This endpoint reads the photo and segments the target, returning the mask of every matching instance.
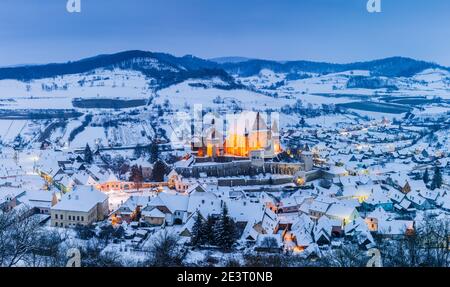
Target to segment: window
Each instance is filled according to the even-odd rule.
[[[68,219],[69,220],[71,220],[71,216],[69,214]]]
[[[84,221],[84,216],[81,216],[81,221]]]
[[[63,220],[63,215],[61,213],[61,220]],[[62,223],[61,222],[61,224],[62,224]]]
[[[58,214],[55,214],[55,219],[58,219]]]
[[[79,215],[78,217],[77,215],[77,221],[81,220],[80,219]]]

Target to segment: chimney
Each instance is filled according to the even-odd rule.
[[[51,206],[52,206],[56,205],[58,202],[58,198],[57,200],[56,194],[54,191],[52,195],[52,199]]]

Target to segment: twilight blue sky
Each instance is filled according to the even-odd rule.
[[[177,55],[191,54],[206,58],[225,56],[241,56],[281,60],[314,60],[334,62],[347,62],[380,58],[391,56],[406,56],[431,61],[450,66],[450,0],[382,0],[383,12],[379,14],[369,14],[366,10],[366,0],[82,0],[82,14],[70,14],[65,11],[66,0],[0,0],[0,66],[28,63],[58,62],[132,49],[167,52]]]

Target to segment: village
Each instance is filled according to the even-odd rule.
[[[133,150],[109,149],[87,144],[84,149],[61,149],[49,140],[24,149],[3,145],[0,155],[0,208],[3,214],[14,212],[37,221],[45,230],[55,232],[69,242],[84,246],[96,238],[105,240],[99,252],[115,253],[115,260],[137,265],[143,262],[157,241],[173,239],[180,253],[176,265],[201,266],[249,265],[248,260],[258,261],[254,257],[288,256],[300,259],[303,265],[313,264],[337,252],[350,249],[359,255],[363,263],[369,260],[367,251],[383,247],[386,242],[402,242],[421,233],[424,228],[430,228],[430,217],[435,224],[448,223],[450,212],[449,178],[450,174],[448,129],[450,125],[449,118],[407,117],[400,119],[367,119],[354,116],[351,121],[337,123],[333,128],[315,121],[301,119],[296,127],[280,127],[278,121],[265,117],[259,112],[248,111],[237,114],[225,130],[218,128],[214,119],[204,123],[205,132],[199,137],[192,137],[183,149],[167,148],[171,144],[155,139],[146,146],[136,146]],[[450,230],[437,228],[436,245],[448,247]]]

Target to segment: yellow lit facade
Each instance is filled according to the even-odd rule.
[[[271,127],[268,127],[266,123],[260,114],[261,113],[246,113],[235,119],[230,128],[229,128],[225,143],[225,153],[231,155],[248,157],[250,152],[256,150],[264,150],[266,156],[273,156],[281,152],[277,123],[273,122]]]
[[[211,157],[215,157],[223,155],[227,155],[245,157],[249,157],[251,151],[264,150],[264,157],[272,157],[281,152],[281,148],[278,131],[278,126],[276,121],[273,122],[271,127],[269,128],[260,114],[256,112],[246,112],[230,120],[226,136],[223,136],[212,123],[206,136],[202,138],[203,148],[198,148],[198,156],[202,157],[206,156]]]

